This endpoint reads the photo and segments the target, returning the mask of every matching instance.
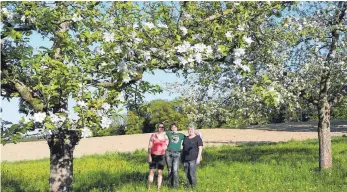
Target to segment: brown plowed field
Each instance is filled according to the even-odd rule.
[[[317,122],[313,122],[278,124],[272,124],[264,126],[250,126],[239,129],[206,129],[200,130],[203,135],[203,139],[205,146],[229,144],[254,143],[279,142],[293,140],[317,139]],[[74,154],[75,157],[79,157],[84,155],[97,154],[102,154],[106,152],[131,152],[137,149],[143,149],[147,148],[149,138],[151,134],[137,134],[135,135],[131,135],[113,136],[92,138],[82,139],[76,147]],[[44,141],[39,141],[35,142],[26,142],[15,144],[6,144],[5,146],[1,146],[1,161],[10,161],[29,160],[47,158],[49,157],[49,149],[47,143]],[[340,136],[347,133],[347,121],[332,121],[332,136]],[[186,134],[186,131],[181,132]]]

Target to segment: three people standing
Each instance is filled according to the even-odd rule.
[[[154,173],[157,168],[158,172],[158,190],[161,186],[162,180],[162,172],[164,168],[164,155],[168,168],[168,175],[169,185],[173,187],[178,187],[179,183],[179,178],[178,171],[180,159],[183,162],[188,186],[195,187],[197,183],[196,172],[197,165],[199,164],[202,159],[202,152],[203,144],[202,140],[200,136],[195,134],[195,129],[193,126],[189,126],[188,131],[188,136],[177,132],[177,126],[173,123],[171,126],[171,131],[164,132],[164,124],[160,123],[158,127],[158,131],[151,135],[148,148],[148,157],[149,165],[150,169],[148,179],[148,187],[150,188],[151,184],[153,183]],[[181,146],[183,147],[181,152]]]

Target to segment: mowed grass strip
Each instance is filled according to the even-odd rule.
[[[333,147],[333,169],[325,171],[318,171],[318,140],[294,141],[282,143],[251,145],[210,147],[204,149],[202,162],[198,169],[198,187],[194,191],[214,191],[218,192],[231,191],[297,191],[325,191],[334,191],[338,192],[347,191],[347,137],[334,137],[332,141]],[[92,155],[74,159],[74,191],[131,191],[147,191],[146,187],[148,168],[146,152],[142,150],[131,153],[109,153],[102,155]],[[49,165],[48,159],[33,161],[11,162],[3,162],[1,166],[1,191],[7,192],[14,191],[48,191]],[[177,189],[169,189],[164,182],[161,191],[188,191],[184,188],[185,180],[182,164],[179,169],[181,186]],[[168,174],[165,166],[164,174],[164,180]],[[156,191],[154,185],[152,191]]]

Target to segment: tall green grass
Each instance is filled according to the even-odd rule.
[[[298,192],[317,191],[335,191],[339,192],[347,191],[347,137],[334,137],[333,142],[333,169],[325,171],[318,171],[318,144],[316,140],[292,141],[286,143],[232,146],[210,147],[204,149],[202,162],[198,169],[198,186],[194,191],[213,191],[217,192],[236,191],[262,191],[266,192],[273,191],[294,191]],[[85,156],[74,160],[74,182],[73,186],[75,191],[147,191],[146,186],[148,167],[145,151],[137,151],[133,153],[109,153],[102,155]],[[7,162],[2,163],[1,168],[2,191],[48,191],[49,161],[45,160],[15,162],[11,163]],[[182,165],[179,170],[181,185],[179,189],[169,189],[165,184],[160,191],[188,191],[184,187],[185,180]],[[164,170],[165,179],[167,169]],[[152,191],[156,191],[154,186]]]

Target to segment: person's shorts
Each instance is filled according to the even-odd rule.
[[[149,168],[152,169],[156,169],[163,170],[165,165],[165,160],[164,156],[166,155],[157,155],[151,154],[152,160],[151,164],[150,162],[149,164]]]

